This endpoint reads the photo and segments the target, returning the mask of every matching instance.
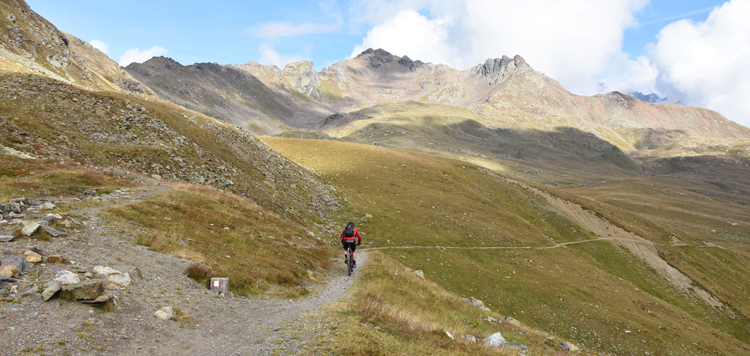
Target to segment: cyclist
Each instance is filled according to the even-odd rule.
[[[344,250],[344,261],[346,264],[347,250],[351,246],[352,254],[352,259],[354,267],[356,267],[356,255],[355,251],[357,246],[361,244],[361,236],[358,230],[354,226],[354,222],[348,222],[348,223],[344,230],[341,234],[341,242],[343,246]]]

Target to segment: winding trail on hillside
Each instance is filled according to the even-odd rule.
[[[672,286],[689,293],[693,293],[711,305],[717,307],[723,306],[722,302],[708,291],[695,284],[689,277],[671,265],[659,255],[657,244],[634,233],[626,230],[608,220],[597,215],[593,212],[585,209],[580,205],[524,183],[507,177],[500,177],[510,184],[518,186],[543,199],[563,215],[570,218],[582,227],[600,238],[551,244],[547,246],[476,246],[472,247],[448,246],[396,246],[372,247],[364,250],[411,249],[436,249],[495,250],[534,249],[540,250],[560,248],[570,245],[601,241],[607,241],[617,246],[625,247],[668,281]],[[682,246],[685,244],[673,244],[670,246]]]
[[[476,246],[472,247],[462,246],[395,246],[379,247],[361,248],[362,251],[395,249],[451,249],[474,250],[502,250],[525,249],[535,249],[539,250],[548,249],[553,249],[575,244],[602,241],[606,241],[623,240],[632,241],[635,243],[643,243],[642,241],[626,239],[627,238],[596,238],[598,239],[593,239],[574,241],[559,243],[549,246]]]

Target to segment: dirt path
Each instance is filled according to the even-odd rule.
[[[356,280],[357,272],[351,277],[346,276],[344,263],[336,262],[323,278],[329,280],[313,292],[312,296],[299,300],[265,300],[258,298],[219,296],[185,276],[184,271],[191,261],[155,252],[135,243],[133,238],[113,229],[111,225],[96,216],[104,207],[147,199],[168,186],[149,186],[118,195],[114,193],[109,200],[73,212],[85,223],[79,230],[68,229],[69,236],[47,241],[20,239],[2,245],[3,249],[18,252],[37,244],[45,255],[61,255],[73,261],[73,265],[36,265],[17,287],[19,292],[32,291],[17,304],[0,304],[0,354],[16,354],[24,350],[34,350],[49,355],[267,355],[294,330],[284,329],[295,316],[313,311],[327,303],[341,298]],[[113,292],[120,299],[117,307],[113,312],[102,313],[89,305],[56,299],[44,303],[36,288],[53,279],[59,270],[88,270],[98,265],[107,266],[131,275],[133,282],[130,286]],[[166,321],[154,318],[155,310],[168,304],[190,316],[188,322]],[[359,266],[366,265],[367,253],[359,253],[358,258]]]
[[[380,247],[363,248],[362,251],[396,249],[452,249],[475,250],[502,250],[525,249],[553,249],[575,244],[585,243],[599,241],[604,241],[627,240],[628,242],[641,243],[641,241],[636,241],[624,238],[598,238],[596,239],[592,239],[566,242],[548,246],[487,246],[469,247],[447,246],[402,246]],[[646,243],[650,243],[648,240]]]

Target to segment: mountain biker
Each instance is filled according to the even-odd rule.
[[[356,267],[356,246],[361,245],[361,236],[358,230],[354,226],[354,222],[348,222],[348,223],[344,230],[341,234],[341,242],[343,246],[344,250],[344,260],[346,264],[347,250],[351,246],[352,254],[352,259],[354,267]]]

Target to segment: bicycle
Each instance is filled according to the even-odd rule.
[[[352,259],[353,254],[352,245],[354,244],[349,244],[347,250],[347,260],[346,262],[347,266],[348,276],[351,276],[354,266],[353,257]]]

